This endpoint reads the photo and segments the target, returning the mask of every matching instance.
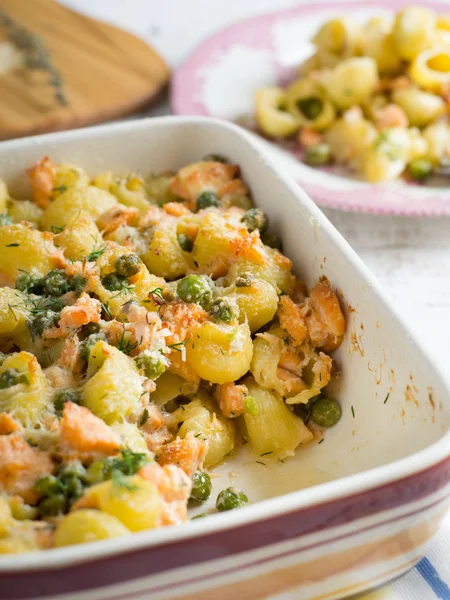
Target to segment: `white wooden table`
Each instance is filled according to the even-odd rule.
[[[413,219],[352,214],[326,210],[326,214],[384,285],[389,295],[420,337],[428,351],[433,354],[445,374],[450,363],[447,357],[447,339],[450,335],[450,219]],[[150,41],[161,53],[173,69],[180,65],[199,41],[225,25],[244,17],[278,9],[292,4],[292,0],[94,0],[62,0],[65,4],[92,16],[111,22],[131,31]],[[169,114],[167,101],[150,111],[150,115]]]

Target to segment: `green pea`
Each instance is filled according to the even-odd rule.
[[[136,365],[141,369],[145,377],[149,379],[156,379],[165,372],[166,367],[164,361],[162,357],[156,356],[149,351],[145,350],[135,358]]]
[[[22,292],[31,293],[39,295],[43,292],[43,279],[38,275],[31,273],[23,272],[17,277],[15,287]]]
[[[231,510],[238,508],[249,502],[248,501],[248,498],[244,492],[233,486],[221,491],[218,496],[216,502],[216,509],[220,512]]]
[[[227,323],[229,323],[236,319],[239,315],[237,308],[233,304],[228,298],[224,297],[218,298],[212,303],[210,310],[211,317],[216,321],[221,321]]]
[[[73,462],[67,463],[61,467],[58,474],[59,478],[63,481],[67,478],[71,478],[76,477],[82,479],[86,476],[86,470],[84,466],[79,462],[75,461]]]
[[[226,158],[219,154],[213,153],[209,153],[211,154],[208,154],[203,157],[203,161],[208,162],[217,162],[226,163],[228,162]]]
[[[180,299],[188,303],[199,303],[204,309],[210,305],[212,298],[212,293],[211,288],[205,278],[198,275],[188,275],[179,281],[177,285],[177,293]]]
[[[321,398],[312,406],[311,413],[311,420],[320,427],[329,428],[337,424],[341,417],[342,412],[339,403],[333,399]]]
[[[264,244],[272,248],[279,249],[281,248],[281,241],[279,237],[268,230],[261,235],[261,239]]]
[[[323,109],[323,102],[320,98],[316,97],[308,97],[297,100],[296,104],[300,112],[309,120],[314,120],[319,116]]]
[[[26,375],[20,373],[14,369],[6,369],[0,376],[0,389],[6,389],[11,387],[22,383],[28,385],[29,385],[29,381]]]
[[[56,269],[51,271],[46,274],[43,280],[43,293],[48,296],[58,297],[70,291],[70,286],[68,282],[67,277],[64,271],[60,269]]]
[[[65,490],[66,495],[72,502],[79,498],[83,495],[85,488],[82,481],[78,477],[72,476],[74,477],[67,477],[64,482]]]
[[[12,218],[8,215],[5,213],[1,213],[0,216],[0,226],[3,226],[8,225],[12,223]]]
[[[177,239],[178,243],[183,251],[188,252],[192,252],[193,248],[193,242],[191,238],[184,234],[178,234]]]
[[[310,399],[307,403],[303,403],[297,404],[292,405],[294,411],[296,415],[300,417],[305,423],[309,421],[311,417],[311,414],[313,405],[321,399],[321,395],[320,394]]]
[[[112,291],[118,291],[122,290],[126,281],[125,277],[121,276],[115,272],[112,272],[102,278],[102,284],[107,290]]]
[[[245,411],[249,414],[253,416],[257,416],[259,413],[258,405],[256,400],[253,396],[247,395],[245,398]]]
[[[43,310],[37,313],[31,317],[27,322],[27,326],[33,338],[37,336],[41,336],[44,330],[48,329],[54,326],[58,320],[60,314],[51,310]]]
[[[211,493],[212,486],[211,479],[208,473],[204,471],[197,470],[192,477],[192,489],[190,498],[195,501],[202,502],[206,501],[209,497]]]
[[[57,495],[50,496],[41,501],[38,508],[41,517],[47,517],[56,516],[60,514],[65,512],[66,506],[66,497],[62,494],[55,494]]]
[[[87,279],[83,276],[78,274],[71,278],[69,284],[72,290],[79,296],[82,294],[85,289],[87,283]]]
[[[100,333],[92,334],[87,337],[82,343],[80,349],[80,355],[82,359],[87,361],[89,358],[90,352],[93,346],[99,341],[105,340],[105,335]]]
[[[412,179],[417,181],[421,181],[425,179],[430,176],[433,170],[433,164],[429,160],[423,159],[418,158],[410,162],[408,166],[408,173]]]
[[[79,405],[80,400],[80,396],[78,392],[72,388],[68,388],[59,391],[55,394],[53,402],[54,404],[55,411],[58,416],[62,415],[65,403],[69,401]]]
[[[83,327],[83,333],[87,334],[88,336],[90,335],[99,333],[101,327],[99,323],[92,323],[92,322],[87,324],[87,325]]]
[[[255,278],[253,274],[251,273],[244,273],[242,274],[236,278],[235,282],[235,286],[238,287],[250,287]]]
[[[136,274],[141,270],[142,264],[140,258],[135,254],[125,254],[119,257],[118,257],[115,263],[116,272],[121,276],[128,278]]]
[[[245,214],[242,219],[242,221],[250,232],[258,229],[262,235],[267,230],[269,225],[269,221],[267,216],[265,212],[260,209],[256,208],[250,208]]]
[[[304,157],[306,163],[312,166],[323,166],[329,164],[331,158],[331,154],[330,147],[326,143],[321,143],[310,147],[306,149]]]
[[[59,479],[52,475],[46,475],[38,480],[35,484],[35,490],[42,495],[47,497],[62,493],[63,487]]]
[[[198,196],[196,203],[197,210],[204,209],[210,207],[220,207],[220,202],[218,198],[214,192],[206,191]]]
[[[110,479],[111,475],[111,466],[107,461],[99,460],[93,462],[88,468],[86,472],[85,478],[89,485],[93,485]]]

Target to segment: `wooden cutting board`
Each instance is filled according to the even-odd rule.
[[[79,14],[51,0],[0,0],[0,139],[14,138],[45,132],[79,127],[123,116],[141,109],[152,102],[168,82],[169,70],[162,58],[147,44],[129,33]]]

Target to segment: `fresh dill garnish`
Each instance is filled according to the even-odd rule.
[[[129,355],[133,350],[137,348],[139,344],[137,341],[133,342],[126,338],[126,334],[127,332],[124,323],[123,327],[123,331],[120,337],[116,336],[117,348],[125,354]]]
[[[154,295],[164,300],[163,291],[161,287],[157,287],[155,288],[149,292],[149,295]]]
[[[65,230],[65,225],[61,226],[58,226],[52,225],[51,228],[50,227],[52,233],[56,234],[60,233]]]
[[[145,408],[139,421],[139,426],[143,426],[148,421],[149,417],[149,413],[147,408]]]
[[[266,452],[260,455],[261,458],[265,456],[273,454],[273,452],[271,451],[267,451],[269,452]]]
[[[184,341],[168,345],[167,348],[170,348],[181,352],[181,347],[185,345],[189,340],[188,339],[184,340]]]
[[[10,243],[12,244],[7,244],[6,247],[18,247],[21,245],[18,243]]]
[[[353,417],[354,419],[355,417],[355,411],[353,405],[351,406],[351,410]]]
[[[103,244],[102,246],[98,246],[98,240],[96,237],[92,236],[94,240],[94,244],[93,249],[86,257],[86,261],[88,262],[97,260],[105,251],[107,249],[107,245]]]
[[[66,191],[67,191],[68,187],[67,185],[63,184],[62,185],[55,187],[51,190],[54,192],[58,192],[62,193]]]
[[[257,464],[262,464],[260,465],[266,466],[266,463],[265,463],[261,461],[256,461]]]
[[[102,308],[108,318],[112,320],[112,316],[109,308],[108,301],[104,302],[106,303],[102,303]]]
[[[111,479],[113,486],[115,490],[124,490],[129,492],[133,492],[138,489],[136,485],[128,480],[127,476],[120,471],[121,470],[112,469],[111,474]]]
[[[324,438],[323,438],[317,443],[320,444],[323,442],[324,442]]]
[[[390,391],[386,396],[384,402],[384,404],[386,404],[389,398],[390,394]]]

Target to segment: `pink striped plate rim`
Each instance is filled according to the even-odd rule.
[[[380,0],[375,4],[362,1],[352,2],[312,3],[250,18],[226,27],[202,42],[173,76],[171,91],[171,109],[176,114],[220,117],[250,127],[254,91],[266,85],[281,84],[291,77],[299,63],[311,54],[312,47],[309,41],[321,23],[335,16],[352,12],[352,17],[363,22],[372,16],[389,15],[412,3],[407,0]],[[319,205],[346,211],[390,215],[417,216],[450,216],[450,183],[443,178],[432,180],[426,185],[410,184],[402,180],[380,184],[370,184],[327,169],[313,169],[302,163],[288,145],[281,146],[260,137],[261,147],[284,172],[290,174]],[[426,2],[427,6],[439,13],[450,13],[450,3]]]

